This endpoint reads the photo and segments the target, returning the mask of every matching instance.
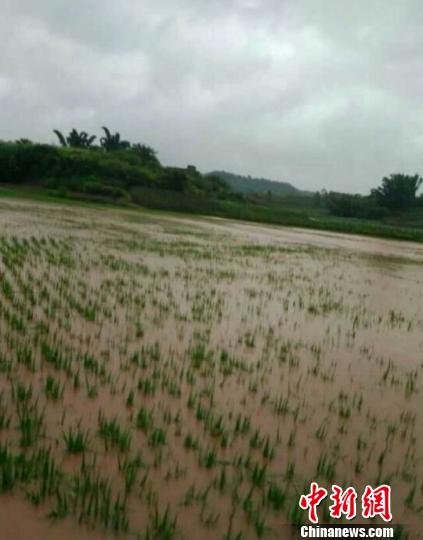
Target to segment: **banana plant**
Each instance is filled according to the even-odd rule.
[[[121,140],[120,133],[116,132],[115,134],[111,134],[107,127],[101,127],[105,134],[105,136],[100,139],[101,146],[108,152],[117,150],[126,149],[130,148],[130,144],[129,141]]]
[[[94,136],[89,136],[85,131],[79,132],[75,129],[73,129],[66,138],[59,130],[53,130],[58,138],[60,143],[62,147],[81,148],[91,148],[96,138],[95,134]]]

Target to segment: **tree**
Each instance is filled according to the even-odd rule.
[[[313,207],[318,208],[320,208],[322,203],[322,194],[318,191],[316,191],[313,196]]]
[[[131,149],[141,158],[141,160],[147,164],[156,165],[161,165],[157,157],[157,152],[153,148],[149,146],[144,144],[137,143],[132,145]]]
[[[180,168],[172,167],[168,167],[164,172],[162,180],[164,188],[170,190],[182,192],[186,190],[189,183],[189,179],[186,170]]]
[[[91,147],[95,140],[96,136],[90,136],[84,131],[79,133],[76,129],[72,129],[68,136],[65,138],[61,132],[57,130],[53,130],[57,136],[60,142],[61,146],[65,147],[80,148],[86,149]]]
[[[112,135],[107,127],[102,127],[102,129],[105,133],[105,136],[100,139],[101,146],[108,152],[113,151],[130,148],[130,142],[120,139],[120,133],[116,132],[116,133]]]
[[[380,206],[384,206],[392,211],[405,210],[413,206],[416,202],[416,194],[422,184],[423,180],[417,173],[413,176],[404,174],[396,173],[382,179],[382,185],[376,189],[372,190],[371,194]]]
[[[379,205],[372,196],[364,196],[357,194],[351,194],[335,192],[322,192],[322,199],[331,214],[342,217],[355,218],[379,219],[385,216],[388,211],[386,208]]]

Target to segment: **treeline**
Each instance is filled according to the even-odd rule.
[[[150,207],[263,221],[275,223],[322,227],[322,217],[329,214],[345,218],[371,219],[386,223],[392,222],[392,217],[413,215],[412,209],[420,206],[423,210],[423,196],[417,196],[423,180],[419,175],[394,174],[382,179],[381,185],[365,196],[361,195],[321,191],[311,197],[309,192],[303,192],[288,184],[282,184],[280,193],[275,183],[221,172],[203,175],[191,164],[184,168],[163,166],[155,150],[148,145],[123,139],[118,131],[114,133],[104,126],[101,137],[73,129],[67,134],[54,130],[59,145],[34,143],[27,139],[10,142],[0,142],[0,183],[43,189],[60,196],[78,196],[139,204]]]
[[[157,152],[148,145],[130,142],[122,139],[119,133],[112,133],[104,126],[104,136],[99,139],[99,146],[95,144],[97,137],[74,129],[66,136],[57,130],[53,130],[58,138],[59,146],[31,142],[28,138],[12,142],[0,142],[0,182],[38,187],[55,191],[62,195],[77,193],[93,195],[110,198],[131,200],[139,187],[192,194],[210,199],[230,198],[235,196],[229,186],[220,178],[213,176],[202,176],[193,165],[183,168],[163,166],[158,159]]]
[[[314,198],[316,206],[325,206],[331,214],[343,217],[353,217],[369,219],[380,219],[396,213],[406,212],[418,206],[423,207],[423,195],[417,196],[418,191],[423,182],[423,180],[418,174],[410,175],[397,173],[383,178],[381,184],[378,188],[371,190],[370,194],[366,196],[355,194],[349,194],[334,192],[326,192],[324,191],[316,193]]]

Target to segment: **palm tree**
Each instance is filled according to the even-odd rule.
[[[129,141],[121,140],[120,133],[116,132],[116,133],[112,135],[107,127],[102,127],[103,131],[105,132],[105,136],[100,139],[101,146],[108,152],[123,149],[127,149],[131,147]]]

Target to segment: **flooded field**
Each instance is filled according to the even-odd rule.
[[[290,536],[287,524],[297,524],[306,519],[297,502],[313,480],[329,489],[332,484],[354,486],[360,495],[367,485],[391,484],[393,524],[401,524],[397,538],[423,539],[423,245],[215,220],[179,218],[144,212],[41,204],[11,200],[0,202],[0,527],[0,538],[42,540],[94,540],[119,534],[121,538],[209,540],[278,539]],[[319,506],[320,523],[329,521],[328,504]]]

